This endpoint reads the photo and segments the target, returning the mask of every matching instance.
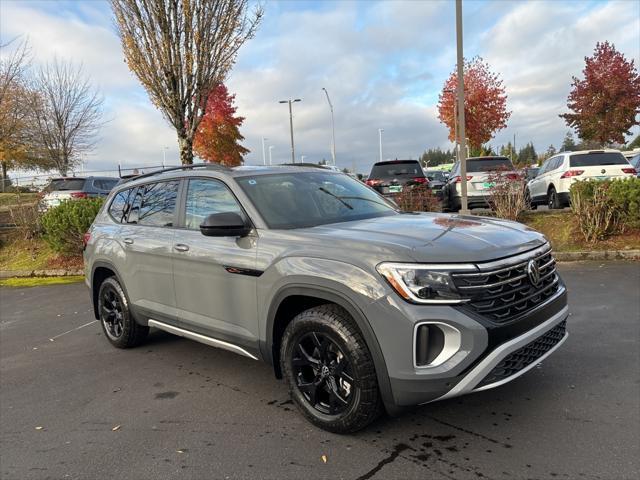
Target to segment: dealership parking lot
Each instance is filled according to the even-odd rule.
[[[569,288],[571,313],[568,342],[537,369],[501,388],[426,406],[394,419],[384,418],[357,435],[339,436],[314,428],[295,411],[283,383],[274,379],[269,366],[155,330],[143,347],[122,352],[109,346],[92,314],[84,284],[17,289],[0,289],[0,422],[1,426],[0,467],[2,479],[190,478],[356,479],[421,478],[563,478],[608,479],[637,478],[640,472],[640,263],[565,263],[559,267]]]

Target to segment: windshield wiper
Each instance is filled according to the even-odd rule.
[[[357,196],[341,196],[337,198],[344,199],[351,199],[362,200],[370,202],[387,207],[391,207],[393,210],[392,205],[374,200],[369,198]]]
[[[351,206],[348,202],[344,201],[342,197],[336,195],[322,187],[319,187],[319,190],[329,195],[334,198],[340,202],[349,209],[353,211],[353,206]]]

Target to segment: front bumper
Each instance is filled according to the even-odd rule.
[[[550,355],[565,342],[569,335],[566,329],[566,322],[568,315],[568,305],[550,319],[524,334],[509,341],[497,347],[464,376],[455,386],[445,394],[433,400],[440,400],[497,387],[506,383],[522,375],[534,367]]]
[[[385,359],[394,405],[400,407],[417,405],[496,387],[514,379],[528,371],[548,356],[566,340],[566,321],[568,314],[566,289],[559,278],[559,288],[554,295],[521,318],[504,324],[497,324],[462,307],[413,305],[391,295],[371,305],[367,316],[373,327]],[[415,347],[414,333],[417,326],[424,323],[441,323],[449,325],[462,333],[459,351],[441,365],[425,367],[416,366],[414,357]]]

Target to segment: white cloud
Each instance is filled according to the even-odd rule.
[[[266,2],[266,18],[256,37],[243,48],[227,84],[235,95],[239,114],[247,118],[241,130],[251,151],[247,163],[262,163],[261,136],[268,137],[267,145],[274,145],[274,159],[290,161],[288,108],[276,102],[290,97],[304,100],[294,105],[294,123],[297,155],[305,155],[307,161],[329,160],[331,136],[329,109],[322,88],[327,87],[335,108],[338,165],[366,172],[378,157],[378,128],[384,128],[384,157],[393,158],[415,157],[427,147],[449,147],[446,129],[437,121],[436,97],[455,64],[455,34],[453,2],[324,2],[308,8],[295,3]],[[557,115],[564,110],[572,75],[580,75],[584,55],[590,55],[597,41],[610,40],[628,57],[640,62],[640,4],[636,2],[612,2],[594,5],[586,2],[500,2],[465,2],[465,50],[468,57],[480,53],[505,82],[513,115],[506,130],[499,133],[493,144],[506,143],[516,131],[519,144],[532,140],[540,150],[560,141],[567,129]],[[107,2],[49,3],[2,1],[0,5],[2,41],[17,35],[28,35],[38,64],[56,55],[84,63],[85,70],[104,93],[107,123],[102,130],[100,142],[89,161],[89,168],[115,167],[119,162],[133,167],[160,163],[164,146],[169,146],[167,161],[178,162],[176,136],[124,64],[120,44],[112,25]]]

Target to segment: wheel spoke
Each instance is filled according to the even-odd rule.
[[[308,395],[308,399],[312,406],[316,406],[316,396],[318,387],[321,382],[311,381],[313,382],[299,384],[298,387],[303,394],[305,393]]]
[[[297,346],[297,350],[300,355],[300,359],[294,359],[294,365],[300,366],[309,365],[314,365],[316,366],[321,362],[308,353],[302,345],[298,343]]]

